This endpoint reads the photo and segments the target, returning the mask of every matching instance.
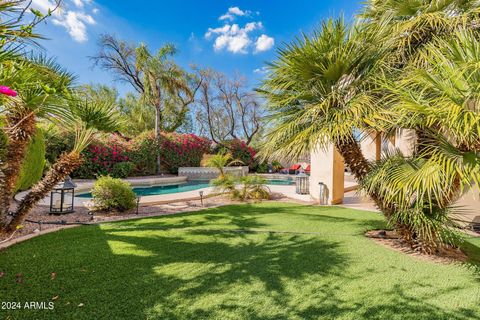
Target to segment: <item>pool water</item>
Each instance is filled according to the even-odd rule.
[[[178,193],[192,191],[200,189],[209,187],[210,185],[209,181],[188,181],[188,182],[176,185],[157,186],[147,187],[134,187],[133,190],[137,196],[141,196],[160,195]],[[267,180],[267,185],[289,185],[293,184],[293,180],[287,180],[273,179],[271,180]],[[83,198],[92,198],[91,193],[84,193],[76,195],[76,197]]]

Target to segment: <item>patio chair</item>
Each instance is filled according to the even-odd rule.
[[[291,166],[288,170],[288,174],[298,174],[301,168],[301,165],[299,164],[295,164]]]
[[[305,168],[304,172],[309,175],[310,175],[311,169],[311,165],[309,165]]]

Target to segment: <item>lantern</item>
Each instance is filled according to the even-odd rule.
[[[58,214],[73,213],[74,211],[74,189],[76,186],[68,175],[64,182],[57,185],[55,187],[51,192],[50,201],[50,214],[55,214],[60,215]]]
[[[319,204],[322,205],[327,205],[328,203],[329,195],[329,191],[327,185],[322,182],[319,182]]]
[[[309,177],[307,174],[303,173],[300,174],[295,177],[296,181],[296,193],[299,194],[309,194]]]

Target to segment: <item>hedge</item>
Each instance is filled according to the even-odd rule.
[[[45,166],[45,159],[46,151],[44,135],[42,130],[37,128],[36,132],[29,144],[27,148],[26,155],[23,161],[19,177],[17,183],[15,192],[20,191],[26,190],[30,188],[42,178],[43,173]]]

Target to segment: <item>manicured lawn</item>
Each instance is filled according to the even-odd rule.
[[[473,267],[462,265],[441,265],[407,256],[379,245],[363,236],[364,230],[383,227],[382,219],[378,214],[339,208],[324,208],[277,203],[231,206],[195,213],[76,228],[42,236],[18,245],[0,253],[0,272],[6,272],[0,279],[0,301],[48,301],[57,296],[54,310],[0,310],[1,319],[7,316],[14,319],[290,319],[480,319],[480,277]],[[478,257],[480,241],[473,240],[468,249]],[[19,272],[24,280],[18,284],[15,279]],[[260,232],[238,232],[241,228]]]

